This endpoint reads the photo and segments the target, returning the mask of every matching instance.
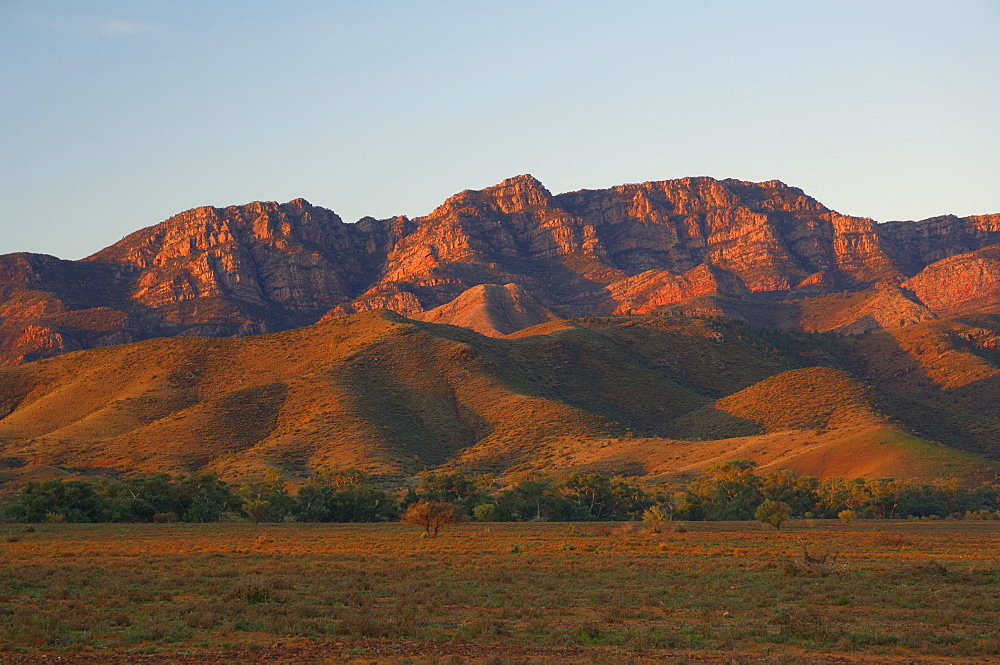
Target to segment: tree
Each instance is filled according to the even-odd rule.
[[[287,491],[283,473],[275,467],[268,467],[265,472],[263,480],[248,484],[242,487],[239,494],[243,501],[243,510],[250,519],[255,522],[276,522],[283,521],[295,508],[295,500]]]
[[[724,520],[744,520],[753,518],[755,507],[759,506],[764,497],[760,490],[761,479],[753,473],[756,463],[750,460],[729,460],[712,465],[706,469],[705,475],[695,479],[686,486],[687,501],[698,508],[698,512],[703,511],[706,518]],[[701,517],[700,513],[691,517]]]
[[[76,522],[97,522],[105,520],[107,500],[95,491],[95,484],[86,481],[74,480],[49,480],[41,482],[30,482],[23,486],[19,500],[7,507],[6,514],[23,522],[54,521],[50,516],[60,516],[59,521]]]
[[[195,473],[180,477],[172,484],[179,509],[177,513],[184,522],[220,522],[223,512],[238,512],[242,507],[242,502],[225,482],[219,479],[215,473]]]
[[[364,485],[364,475],[354,470],[342,471],[324,472],[312,477],[300,488],[293,506],[294,515],[302,521],[339,522],[370,522],[387,521],[394,518],[399,510],[397,502],[384,492]]]
[[[487,498],[486,494],[474,479],[470,478],[459,472],[453,473],[431,474],[423,479],[419,491],[420,495],[429,500],[439,500],[463,505],[468,509]]]
[[[497,516],[497,504],[489,502],[484,502],[476,505],[473,510],[473,516],[477,521],[484,522],[491,522],[496,520]]]
[[[415,503],[411,504],[402,515],[401,520],[406,523],[412,524],[424,528],[424,533],[432,537],[436,537],[440,528],[445,525],[459,522],[463,519],[464,515],[458,506],[449,502],[421,499]]]
[[[820,501],[818,492],[819,482],[817,478],[808,476],[799,476],[791,470],[783,469],[761,476],[760,490],[764,498],[785,503],[792,507],[792,515],[801,516],[807,512],[813,512]]]
[[[870,501],[870,495],[866,490],[864,479],[830,478],[822,482],[818,490],[827,514],[833,515],[844,509],[855,511],[861,511]]]
[[[619,475],[612,478],[610,484],[613,500],[611,510],[608,516],[614,519],[631,519],[641,516],[645,510],[655,504],[641,487],[631,485],[624,476]]]
[[[780,525],[786,521],[790,516],[791,512],[791,508],[787,503],[766,499],[760,504],[755,513],[755,518],[760,522],[765,525],[769,524],[780,530]]]
[[[539,519],[566,520],[581,519],[581,511],[568,499],[556,491],[550,478],[541,473],[535,472],[520,477],[515,485],[499,494],[496,501],[503,519],[524,520]]]
[[[644,511],[642,515],[643,522],[651,524],[653,534],[654,533],[658,533],[660,525],[662,525],[666,520],[666,516],[659,507],[654,505]]]

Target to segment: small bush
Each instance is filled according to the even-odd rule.
[[[237,599],[252,604],[262,603],[271,600],[274,592],[274,585],[271,580],[259,577],[249,577],[241,580],[236,583],[228,595],[232,599]]]
[[[937,576],[944,575],[948,572],[946,567],[933,558],[925,561],[915,563],[908,567],[904,572],[914,577],[933,575]]]
[[[780,531],[780,525],[789,519],[791,512],[791,507],[786,503],[768,499],[760,504],[755,513],[755,518],[764,525],[771,525]]]
[[[660,526],[666,522],[666,516],[660,508],[659,506],[652,506],[644,511],[642,515],[643,522],[650,524],[653,533],[658,533]]]
[[[825,552],[821,554],[813,554],[809,552],[807,546],[802,543],[803,554],[801,558],[788,558],[780,564],[785,575],[792,576],[825,577],[838,573],[834,566],[838,555],[830,552]]]

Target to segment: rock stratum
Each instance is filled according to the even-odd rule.
[[[460,192],[425,217],[344,222],[333,212],[299,199],[286,203],[260,202],[224,208],[199,207],[139,231],[79,262],[25,252],[0,256],[0,364],[15,365],[76,350],[168,336],[237,336],[281,331],[370,310],[388,309],[414,319],[460,325],[490,336],[506,335],[542,322],[563,318],[660,312],[735,317],[763,326],[811,331],[861,332],[896,328],[947,317],[1000,311],[1000,215],[938,217],[922,221],[880,223],[838,213],[784,183],[688,178],[553,195],[533,177],[524,175],[485,189]]]

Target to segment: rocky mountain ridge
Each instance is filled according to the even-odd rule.
[[[277,331],[373,309],[390,309],[411,318],[462,325],[495,337],[555,318],[657,312],[723,314],[774,327],[855,332],[908,325],[935,318],[1000,310],[1000,214],[878,224],[870,219],[842,215],[785,183],[686,178],[553,195],[532,176],[523,175],[482,190],[467,190],[451,197],[425,217],[344,222],[333,212],[299,199],[284,204],[259,202],[225,208],[199,207],[139,231],[79,262],[25,253],[0,256],[0,364],[16,364],[69,351],[162,336],[233,336]]]

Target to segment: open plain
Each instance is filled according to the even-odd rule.
[[[418,530],[403,524],[81,524],[5,525],[0,536],[0,662],[356,662],[361,663],[680,662],[878,662],[995,662],[1000,653],[1000,534],[995,521],[926,520],[841,522],[796,520],[777,532],[746,522],[696,522],[655,533],[639,523],[474,523],[447,526],[438,538],[421,538]]]

